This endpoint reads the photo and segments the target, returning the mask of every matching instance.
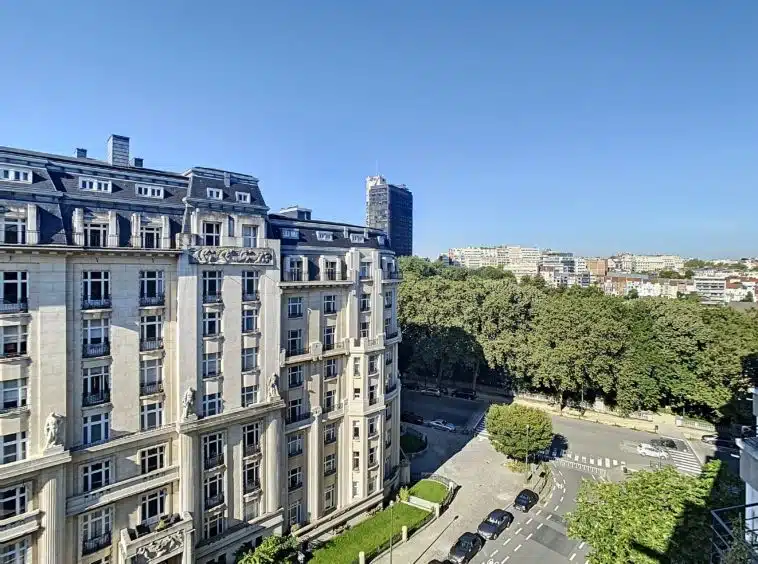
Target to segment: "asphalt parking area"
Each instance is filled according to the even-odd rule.
[[[401,410],[412,412],[423,417],[425,421],[436,419],[443,419],[461,428],[466,426],[469,421],[475,414],[483,412],[489,406],[486,402],[456,398],[447,396],[436,397],[425,395],[415,391],[403,390],[401,397]]]

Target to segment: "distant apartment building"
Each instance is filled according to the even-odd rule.
[[[378,175],[366,177],[366,225],[371,228],[378,229],[385,232],[389,236],[390,246],[397,256],[411,256],[413,252],[413,195],[405,185],[399,185],[389,184],[384,177]]]
[[[601,258],[586,258],[584,259],[586,267],[590,274],[594,277],[601,277],[605,276],[608,272],[608,266],[607,259]]]
[[[586,288],[592,284],[589,272],[580,272],[582,273],[569,272],[560,267],[552,266],[540,267],[539,277],[540,275],[550,287],[568,287],[577,286]]]
[[[448,250],[448,260],[452,265],[475,269],[487,266],[498,267],[511,272],[518,278],[526,275],[533,276],[538,274],[541,257],[539,249],[519,246],[504,246],[486,247],[475,247],[453,248]]]
[[[628,253],[623,253],[610,257],[607,262],[608,270],[637,273],[651,273],[666,270],[680,271],[684,269],[684,259],[676,255],[639,255]]]
[[[540,270],[550,268],[557,269],[565,273],[576,273],[576,259],[572,253],[568,252],[558,252],[547,249],[547,250],[542,251],[540,258]]]
[[[727,280],[726,276],[716,274],[712,275],[703,274],[699,274],[694,277],[695,292],[700,296],[701,302],[706,305],[720,305],[728,302],[726,288],[727,284]]]

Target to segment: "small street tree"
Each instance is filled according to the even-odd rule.
[[[548,414],[538,409],[517,404],[506,405],[499,404],[490,406],[486,416],[486,428],[497,451],[513,459],[525,460],[527,456],[549,447],[553,438],[552,422]]]
[[[278,535],[270,535],[264,539],[260,545],[254,549],[240,550],[236,556],[236,560],[237,564],[281,564],[294,562],[297,548],[297,541],[294,537],[290,536],[283,537]]]

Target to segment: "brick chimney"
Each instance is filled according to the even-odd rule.
[[[130,141],[129,137],[122,136],[113,134],[109,137],[107,145],[108,163],[112,165],[127,167],[129,166],[129,147]]]

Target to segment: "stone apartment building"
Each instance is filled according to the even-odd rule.
[[[316,535],[382,501],[398,481],[400,412],[396,346],[400,339],[396,313],[396,260],[383,233],[362,227],[314,220],[296,212],[269,213],[255,177],[198,166],[180,174],[145,168],[142,159],[129,157],[129,138],[113,135],[108,141],[108,160],[92,159],[80,148],[74,158],[0,147],[0,322],[3,344],[0,361],[3,402],[0,411],[0,496],[0,561],[4,564],[54,564],[231,563],[236,549],[297,526],[302,536]]]

